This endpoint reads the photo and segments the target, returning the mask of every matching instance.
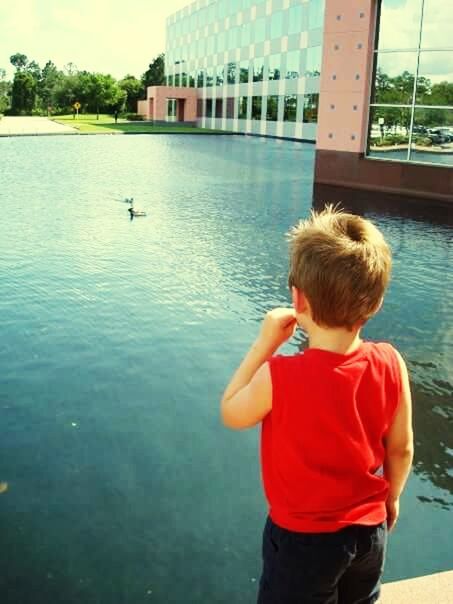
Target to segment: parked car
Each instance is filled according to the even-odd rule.
[[[436,127],[437,128],[432,128],[428,130],[427,136],[432,140],[433,144],[441,144],[448,143],[453,141],[453,137],[450,132],[448,128]]]

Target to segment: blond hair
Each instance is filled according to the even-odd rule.
[[[324,210],[318,213],[313,211],[309,220],[302,221],[289,232],[290,244],[290,262],[289,285],[298,288],[305,296],[309,303],[313,320],[319,325],[327,327],[342,327],[350,329],[365,322],[379,310],[385,291],[390,279],[392,261],[390,249],[380,231],[369,221],[359,216],[346,213],[328,204]]]

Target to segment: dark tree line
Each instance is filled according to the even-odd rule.
[[[109,74],[96,73],[78,69],[73,63],[69,63],[61,71],[50,59],[42,68],[35,61],[20,53],[10,56],[10,62],[16,68],[12,82],[6,80],[6,71],[0,68],[0,113],[12,115],[42,115],[71,113],[74,109],[74,103],[79,102],[81,106],[80,112],[93,113],[135,113],[137,109],[137,101],[142,98],[146,98],[146,86],[164,84],[164,55],[160,54],[151,63],[140,79],[128,74],[118,81]]]

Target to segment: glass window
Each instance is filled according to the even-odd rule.
[[[173,81],[174,79],[172,74],[169,74],[167,77],[167,85],[169,86],[173,86]]]
[[[269,56],[269,80],[279,80],[281,77],[281,54],[277,54]]]
[[[453,46],[453,3],[449,0],[424,0],[423,19],[421,46],[423,48],[444,48]]]
[[[198,100],[197,98],[197,118],[202,118],[203,114],[203,99],[199,98]]]
[[[255,120],[261,120],[262,101],[262,97],[260,96],[253,96],[252,99],[251,114],[251,118]]]
[[[179,74],[175,74],[174,79],[174,85],[175,87],[179,87],[180,85],[180,74],[178,73]]]
[[[214,76],[213,69],[212,67],[206,69],[206,84],[205,82],[206,87],[212,87],[213,85]]]
[[[299,78],[300,74],[300,50],[295,50],[287,53],[286,58],[286,79],[294,79]]]
[[[217,52],[224,52],[226,49],[226,33],[227,32],[223,31],[217,35]]]
[[[453,4],[444,0],[382,0],[379,39],[376,55],[374,85],[369,127],[368,152],[369,156],[402,161],[414,161],[453,166],[453,82],[453,44],[451,22],[453,15]],[[415,95],[414,87],[417,64],[418,68]],[[390,49],[385,53],[378,51],[382,49]],[[411,133],[411,118],[413,125]]]
[[[207,10],[206,8],[202,8],[199,12],[199,20],[198,25],[199,23],[199,28],[201,28],[205,26],[207,21]]]
[[[453,109],[421,108],[415,108],[410,160],[421,162],[435,163],[453,166]]]
[[[443,106],[448,105],[453,107],[453,51],[439,51],[423,52],[420,53],[416,98],[416,103],[424,105],[436,105]]]
[[[394,52],[390,53],[378,53],[374,86],[374,95],[371,102],[390,104],[408,104],[412,102],[414,87],[414,81],[417,58],[417,52]]]
[[[318,114],[319,98],[319,94],[304,94],[303,119],[303,123],[317,123]]]
[[[310,0],[309,7],[309,29],[315,29],[323,27],[324,13],[324,0]]]
[[[218,0],[217,5],[217,16],[219,19],[223,19],[226,17],[227,13],[227,0]]]
[[[322,51],[321,46],[314,46],[307,49],[306,77],[316,77],[320,75],[321,69],[322,55]]]
[[[300,34],[302,30],[302,14],[303,8],[300,4],[289,8],[289,20],[288,33],[289,35],[296,34]]]
[[[411,111],[409,108],[393,107],[372,107],[370,114],[370,125],[368,145],[368,153],[371,155],[384,157],[388,159],[395,159],[406,160],[409,137],[409,132],[411,117]]]
[[[223,110],[223,99],[219,99],[218,97],[215,102],[215,117],[218,118],[222,118],[223,116],[222,112]]]
[[[213,4],[207,6],[207,22],[208,24],[213,22],[215,19],[215,5]]]
[[[182,72],[181,75],[181,86],[183,87],[187,87],[187,74],[186,72]]]
[[[235,98],[233,97],[228,97],[226,100],[226,118],[229,119],[233,119],[234,117],[234,110]]]
[[[227,64],[227,83],[230,84],[235,84],[236,80],[237,63],[232,62]]]
[[[267,106],[266,117],[267,121],[277,121],[278,117],[278,109],[279,97],[275,95],[267,96]]]
[[[175,99],[167,99],[167,121],[175,121],[176,119],[176,112],[177,104]]]
[[[206,117],[212,117],[213,104],[213,100],[211,99],[206,99]]]
[[[378,36],[378,49],[402,49],[417,48],[419,41],[422,0],[382,0],[380,12],[380,28]]]
[[[270,25],[270,35],[271,39],[278,38],[282,37],[283,31],[283,11],[278,11],[271,14]]]
[[[197,43],[197,53],[199,57],[204,57],[204,56],[206,53],[206,49],[205,38],[200,38]]]
[[[195,72],[191,72],[189,75],[188,84],[191,88],[195,87]]]
[[[283,117],[284,121],[296,122],[297,112],[297,95],[288,95],[284,97],[284,115]]]
[[[249,22],[247,23],[242,25],[240,29],[240,45],[244,47],[244,46],[248,46],[251,42],[251,23]]]
[[[265,39],[265,17],[257,19],[252,25],[253,29],[253,40],[251,40],[255,43],[259,43],[264,41]]]
[[[224,81],[224,66],[218,66],[216,69],[216,86],[220,86],[223,85]]]
[[[240,83],[248,83],[249,81],[249,65],[250,67],[249,61],[242,61],[240,64],[239,79]]]
[[[199,70],[197,74],[197,87],[199,88],[203,88],[204,84],[204,72],[203,70]]]
[[[228,30],[228,32],[227,37],[228,35],[228,41],[227,46],[229,50],[232,50],[239,46],[239,28],[235,27],[234,27]]]
[[[264,62],[263,58],[255,58],[253,62],[253,82],[263,81],[264,66]]]
[[[238,117],[240,119],[246,119],[247,117],[247,111],[248,97],[246,96],[241,96],[240,98],[239,96]]]

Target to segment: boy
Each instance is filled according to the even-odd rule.
[[[380,309],[391,272],[391,252],[382,235],[374,225],[365,219],[328,207],[293,229],[290,234],[291,244],[289,283],[294,309],[275,308],[266,315],[259,335],[234,375],[223,396],[221,410],[224,425],[234,429],[249,428],[262,421],[261,444],[262,475],[269,512],[263,535],[263,567],[258,598],[258,604],[369,604],[378,600],[385,555],[386,531],[394,528],[399,512],[399,498],[410,470],[413,454],[411,399],[407,369],[400,355],[390,344],[365,342],[360,339],[361,326]],[[308,334],[309,344],[305,352],[290,356],[273,356],[279,347],[293,335],[298,325]]]

